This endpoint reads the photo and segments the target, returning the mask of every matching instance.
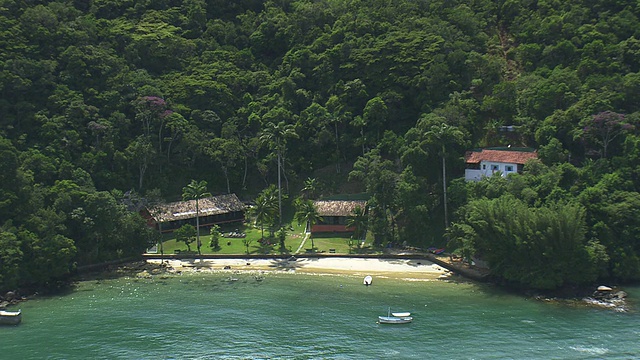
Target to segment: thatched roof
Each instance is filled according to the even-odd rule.
[[[362,200],[351,200],[347,201],[333,200],[319,200],[314,202],[314,204],[320,216],[351,216],[354,209],[358,206],[365,209],[366,201]]]
[[[150,214],[156,222],[166,222],[184,219],[196,218],[196,200],[189,200],[157,205],[147,208]],[[199,212],[201,217],[221,214],[245,210],[246,206],[241,202],[235,194],[226,194],[199,199]]]

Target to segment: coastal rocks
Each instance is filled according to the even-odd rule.
[[[606,286],[599,286],[593,293],[590,297],[586,297],[582,299],[585,303],[589,305],[611,309],[615,311],[622,312],[626,312],[627,310],[625,298],[627,297],[627,293],[621,290],[617,290],[617,291],[610,287]]]
[[[16,296],[15,292],[11,291],[9,291],[5,294],[4,299],[7,301],[11,301],[15,299],[16,297]]]
[[[147,279],[152,277],[150,273],[146,270],[144,270],[136,274],[136,277],[139,278],[147,278]]]
[[[593,293],[592,297],[600,300],[623,299],[627,297],[627,293],[623,291],[613,291],[613,289],[605,286],[601,286]]]
[[[621,290],[606,286],[598,286],[595,290],[583,288],[579,289],[575,288],[567,289],[551,294],[539,295],[541,294],[528,293],[529,296],[539,301],[561,304],[578,307],[585,307],[583,306],[605,309],[620,312],[626,312],[629,310],[627,300],[626,302],[627,293]]]
[[[105,271],[97,275],[110,277],[115,276],[120,276],[131,277],[139,279],[150,279],[156,277],[163,277],[169,274],[180,273],[167,262],[156,264],[143,261],[133,262],[110,267]]]
[[[4,296],[0,296],[0,310],[6,308],[11,305],[15,305],[22,301],[27,300],[23,297],[18,295],[16,292],[12,291],[8,291]]]

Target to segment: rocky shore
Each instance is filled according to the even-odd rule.
[[[27,299],[28,298],[18,294],[17,292],[13,291],[9,291],[3,295],[0,295],[0,310],[6,309],[7,307],[11,306],[16,305],[21,302],[27,300]]]
[[[605,286],[601,285],[596,288],[575,289],[567,290],[559,293],[549,294],[527,294],[539,301],[567,304],[573,306],[581,306],[592,307],[610,310],[618,312],[626,312],[630,310],[626,300],[627,296],[626,292],[618,288]]]
[[[627,301],[626,303],[627,293],[619,289],[613,288],[606,286],[599,286],[593,293],[591,296],[585,297],[581,300],[589,305],[611,309],[615,311],[622,312],[628,311]]]

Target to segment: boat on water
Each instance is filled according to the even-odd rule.
[[[368,286],[372,284],[372,276],[368,275],[364,278],[363,283],[364,285]]]
[[[398,312],[392,313],[389,308],[388,316],[378,316],[378,324],[403,324],[412,322],[413,318],[409,312]]]
[[[19,324],[21,321],[22,317],[21,310],[16,311],[12,311],[0,310],[0,324],[13,325]]]

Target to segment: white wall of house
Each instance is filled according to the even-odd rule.
[[[511,173],[516,173],[518,168],[517,164],[513,163],[507,163],[487,161],[481,161],[480,165],[480,169],[465,169],[465,181],[479,181],[486,177],[494,176],[492,175],[499,171],[502,175],[504,177]]]

